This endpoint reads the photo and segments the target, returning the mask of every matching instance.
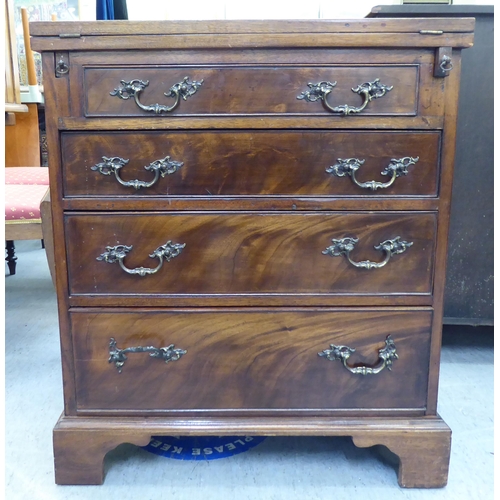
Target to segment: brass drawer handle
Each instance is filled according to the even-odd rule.
[[[151,268],[139,267],[134,269],[130,269],[125,266],[123,261],[127,253],[131,251],[133,246],[122,245],[112,246],[106,246],[106,251],[96,258],[96,260],[112,263],[118,262],[122,269],[129,274],[144,276],[157,273],[162,266],[164,261],[170,262],[170,260],[178,256],[182,251],[186,244],[181,244],[173,243],[169,240],[166,244],[157,248],[149,257],[159,259],[159,265],[155,268]]]
[[[384,183],[372,180],[373,181],[359,182],[356,178],[356,173],[360,167],[365,163],[364,159],[351,158],[347,159],[337,159],[337,164],[331,166],[326,169],[326,172],[339,177],[350,176],[354,183],[361,188],[370,189],[374,191],[378,189],[384,189],[390,187],[394,182],[396,178],[408,174],[408,167],[415,164],[419,161],[419,157],[414,158],[410,157],[405,157],[398,159],[392,159],[388,166],[380,173],[383,175],[391,175],[391,179]]]
[[[186,75],[182,81],[173,85],[164,95],[176,99],[171,106],[161,105],[157,103],[152,105],[144,105],[139,101],[139,97],[142,91],[149,85],[149,81],[144,81],[137,79],[129,81],[121,80],[121,86],[110,92],[110,96],[117,96],[123,100],[127,100],[133,97],[138,107],[145,111],[159,114],[172,111],[178,106],[180,99],[187,100],[188,97],[196,93],[198,89],[202,84],[204,80],[190,82]]]
[[[166,347],[156,348],[152,346],[142,347],[143,346],[130,347],[123,349],[116,348],[116,340],[111,337],[109,345],[109,363],[114,363],[120,374],[122,372],[122,368],[127,358],[126,353],[136,353],[149,352],[150,357],[158,358],[162,358],[166,363],[179,360],[188,351],[181,349],[175,349],[174,343]]]
[[[380,83],[380,79],[376,78],[373,82],[366,82],[359,85],[351,90],[363,97],[363,101],[362,105],[358,107],[352,106],[346,104],[334,107],[329,104],[327,97],[332,91],[338,82],[322,81],[316,84],[312,83],[307,84],[310,90],[302,92],[297,98],[312,102],[322,100],[326,107],[331,111],[345,116],[359,113],[364,110],[370,101],[384,96],[387,92],[392,90],[394,86],[387,86]]]
[[[385,341],[385,346],[379,350],[379,363],[375,366],[349,366],[347,362],[351,355],[356,350],[347,346],[339,345],[339,346],[331,344],[330,349],[326,349],[318,353],[318,355],[331,361],[340,360],[348,371],[354,374],[367,375],[374,375],[379,373],[385,368],[391,370],[392,368],[393,360],[398,359],[395,344],[390,335],[388,335]]]
[[[356,262],[351,259],[350,253],[354,248],[359,239],[357,238],[346,237],[339,240],[333,238],[332,240],[333,245],[326,248],[322,253],[326,255],[335,256],[345,255],[350,263],[354,266],[359,268],[372,269],[380,268],[386,265],[389,261],[392,255],[404,253],[407,248],[413,245],[413,242],[401,241],[399,236],[391,240],[387,240],[373,247],[377,250],[381,250],[385,253],[385,257],[383,261],[377,263],[368,260]]]
[[[102,158],[103,161],[91,167],[91,170],[98,171],[104,175],[110,175],[113,173],[120,184],[127,187],[133,187],[137,190],[141,188],[148,188],[154,185],[159,180],[160,176],[163,177],[170,175],[176,172],[183,166],[183,162],[179,162],[171,160],[169,155],[160,160],[156,160],[144,167],[145,170],[152,171],[156,174],[152,181],[148,182],[136,179],[129,181],[124,181],[120,176],[120,171],[130,160],[119,157],[113,157],[109,158],[104,156]]]

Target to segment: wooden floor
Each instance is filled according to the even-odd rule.
[[[122,445],[108,454],[105,461],[106,477],[103,486],[55,486],[53,477],[52,430],[63,408],[56,301],[45,254],[38,241],[16,241],[18,259],[16,276],[6,276],[6,474],[6,496],[9,500],[42,499],[58,500],[119,498],[125,500],[168,498],[179,500],[215,499],[260,500],[388,499],[417,499],[484,500],[493,498],[493,339],[492,327],[445,327],[438,411],[453,431],[452,452],[448,487],[438,490],[403,490],[398,487],[393,455],[382,448],[356,448],[349,437],[269,437],[250,451],[225,459],[195,462],[174,460],[151,454],[132,445]]]

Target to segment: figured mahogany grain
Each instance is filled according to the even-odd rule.
[[[230,93],[218,88],[213,92],[224,99],[222,114],[183,114],[183,110],[190,100],[200,97],[205,82],[197,93],[181,103],[177,110],[160,116],[141,111],[131,100],[125,101],[139,110],[141,114],[129,115],[125,111],[116,118],[106,115],[109,121],[96,118],[78,123],[78,117],[62,121],[65,127],[72,127],[76,119],[76,126],[82,128],[106,128],[106,122],[111,129],[186,128],[327,128],[331,127],[422,128],[438,128],[444,112],[444,92],[439,80],[433,77],[434,51],[429,48],[392,50],[366,47],[356,49],[304,47],[244,50],[233,47],[224,49],[200,50],[181,50],[173,48],[167,51],[74,51],[69,53],[71,71],[69,75],[72,91],[71,99],[72,115],[85,117],[88,93],[82,91],[82,82],[89,71],[100,70],[104,67],[115,70],[158,68],[170,71],[180,71],[184,69],[218,71],[228,69],[229,73],[248,71],[255,75],[259,68],[271,75],[269,79],[258,79],[258,87],[252,86],[242,98],[248,105],[237,104],[242,110],[241,114],[228,113],[226,101],[234,101],[235,92],[241,94],[241,89],[234,89]],[[291,105],[298,106],[299,114],[268,111],[264,114],[257,114],[250,110],[250,101],[256,101],[259,107],[261,92],[270,100],[269,107],[276,107],[279,91],[272,96],[268,87],[277,78],[283,78],[290,70],[314,72],[316,68],[347,73],[363,71],[379,72],[387,69],[407,72],[417,70],[416,81],[410,82],[410,87],[398,86],[398,93],[406,94],[403,100],[413,100],[412,93],[417,85],[416,116],[387,114],[366,114],[373,105],[380,106],[376,102],[389,97],[395,89],[382,98],[373,100],[361,114],[345,117],[325,111],[320,101],[302,107],[294,94]],[[343,91],[347,103],[355,105],[362,99],[339,81],[330,97],[335,100]],[[108,101],[110,90],[102,89],[102,93],[95,94],[98,101]],[[158,101],[163,103],[170,99],[163,95],[166,89],[157,92]],[[152,80],[141,96],[141,101],[145,103],[144,98],[155,84]],[[248,81],[240,82],[243,88],[248,87]]]
[[[192,80],[204,81],[195,94],[184,100],[171,112],[162,114],[163,118],[172,116],[193,115],[285,114],[318,115],[332,114],[320,101],[310,102],[296,98],[304,91],[309,91],[308,82],[318,83],[322,81],[338,82],[327,99],[332,106],[347,104],[360,107],[364,99],[350,89],[379,78],[381,83],[394,88],[384,96],[371,101],[363,112],[364,115],[416,115],[417,101],[418,65],[348,67],[337,66],[323,67],[285,67],[243,67],[217,66],[208,68],[195,66],[171,67],[160,67],[162,59],[160,55],[155,68],[141,67],[116,66],[84,69],[84,112],[86,117],[115,116],[155,116],[150,112],[144,111],[131,99],[125,100],[109,94],[115,89],[120,87],[120,80],[130,81],[136,79],[150,82],[140,96],[140,103],[147,105],[158,103],[171,106],[175,98],[164,96],[173,85],[180,82],[187,76]]]
[[[425,408],[430,335],[431,311],[390,310],[320,311],[226,311],[155,311],[138,313],[119,311],[102,313],[72,312],[71,317],[74,347],[77,405],[79,412],[90,409],[117,410],[260,410],[268,413],[275,409],[319,409],[330,411],[337,409],[358,409]],[[317,355],[319,351],[330,348],[330,344],[345,345],[357,349],[348,363],[374,366],[378,361],[378,352],[389,333],[393,338],[399,358],[395,360],[392,371],[386,369],[376,375],[365,376],[352,374],[338,361],[330,361]],[[172,344],[187,351],[179,360],[166,363],[145,353],[129,353],[120,374],[113,363],[108,363],[110,338],[115,338],[118,348],[141,346],[166,347]]]
[[[436,413],[446,245],[451,191],[461,47],[472,46],[474,19],[426,19],[419,20],[155,22],[44,23],[33,27],[32,48],[43,51],[44,76],[64,388],[65,413],[53,432],[57,484],[99,484],[103,478],[102,461],[105,453],[122,442],[145,445],[151,435],[351,435],[358,446],[384,444],[400,456],[399,481],[403,487],[434,487],[446,484],[451,433]],[[357,194],[349,179],[335,179],[342,188],[330,193],[316,166],[332,145],[350,158],[348,133],[359,139],[356,150],[378,161],[420,141],[423,148],[418,176],[402,178],[387,192]],[[124,179],[141,178],[139,171],[163,140],[172,142],[187,159],[177,178],[171,177],[148,198],[143,192],[123,194],[107,177],[97,181],[87,162],[107,142],[138,153],[123,172]],[[146,103],[164,102],[173,77],[205,78],[202,88],[170,114],[157,116],[140,111],[132,100],[122,101],[108,94],[125,78],[151,79],[140,100]],[[295,99],[315,78],[339,82],[330,95],[332,104],[360,105],[361,98],[350,90],[363,81],[379,78],[394,89],[358,115],[342,117],[326,111],[321,102],[311,103]],[[340,364],[316,356],[332,342],[354,343],[353,363],[374,363],[388,331],[394,336],[400,357],[392,368],[370,378],[352,375]],[[179,237],[187,248],[154,276],[128,276],[118,265],[95,261],[106,245],[133,244],[133,252],[124,260],[129,267],[156,265],[147,255],[158,246]],[[415,243],[403,254],[394,256],[386,267],[374,271],[352,268],[344,258],[321,255],[332,238],[360,237],[352,259],[377,261],[383,257],[372,246],[396,235]],[[168,365],[145,354],[131,353],[121,375],[107,360],[110,335],[117,337],[119,346],[154,343],[188,343],[186,356]],[[452,48],[453,72],[445,79],[434,77],[435,55],[442,46]],[[367,161],[358,174],[361,180],[379,180],[380,166]],[[55,66],[58,51],[65,52],[70,72],[56,79]],[[313,139],[294,147],[296,137]],[[251,139],[259,147],[242,149]],[[391,142],[396,135],[409,140]],[[260,152],[265,160],[254,162]]]
[[[166,296],[172,294],[211,293],[261,295],[270,293],[282,295],[285,304],[287,295],[359,294],[360,302],[369,300],[369,296],[383,294],[431,294],[436,216],[431,213],[284,213],[255,213],[208,213],[76,214],[66,216],[66,238],[71,295],[96,294],[136,296],[151,294]],[[372,247],[397,236],[414,244],[403,253],[393,256],[385,267],[371,270],[356,268],[343,256],[333,257],[322,253],[336,238],[359,237],[359,242],[350,257],[354,260],[383,261],[384,253]],[[116,264],[96,260],[107,246],[132,245],[133,249],[123,260],[127,268],[156,267],[159,259],[147,257],[157,248],[169,241],[186,245],[181,254],[168,262],[155,274],[142,277],[128,274]]]
[[[66,197],[127,196],[146,198],[153,196],[207,196],[211,197],[261,195],[313,196],[436,196],[440,132],[414,133],[397,132],[295,131],[238,131],[141,132],[62,133],[63,171]],[[349,176],[340,177],[327,173],[326,169],[337,163],[338,159],[357,158],[365,161],[357,173],[358,182],[371,181],[388,182],[392,176],[380,174],[393,160],[409,156],[418,158],[418,162],[408,168],[408,175],[399,176],[391,187],[375,191],[358,187]],[[144,168],[154,161],[168,157],[185,164],[176,172],[161,179],[153,187],[138,189],[122,186],[113,175],[104,175],[91,168],[103,161],[103,157],[119,156],[130,161],[119,172],[124,182],[136,179],[150,182],[155,176]]]

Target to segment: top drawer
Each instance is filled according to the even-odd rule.
[[[298,66],[264,65],[213,65],[209,66],[187,65],[174,67],[162,66],[85,67],[83,71],[84,93],[84,116],[89,117],[204,116],[253,115],[313,115],[317,116],[332,115],[417,116],[419,85],[419,64],[385,65],[343,65],[302,65]]]

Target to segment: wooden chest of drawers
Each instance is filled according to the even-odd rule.
[[[65,403],[64,413],[54,429],[55,473],[58,484],[101,484],[104,455],[123,441],[145,446],[153,435],[348,435],[361,447],[384,444],[400,457],[399,484],[408,487],[433,487],[446,485],[452,433],[436,412],[444,278],[461,50],[472,45],[473,19],[358,20],[354,21],[37,23],[32,26],[33,48],[43,54]]]

